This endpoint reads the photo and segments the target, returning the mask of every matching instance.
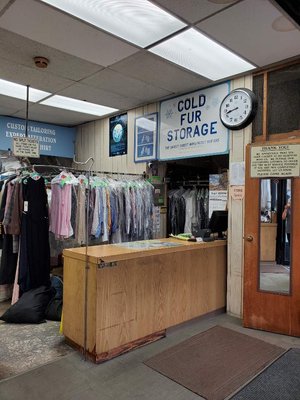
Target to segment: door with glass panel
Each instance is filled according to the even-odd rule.
[[[268,331],[296,336],[300,336],[300,177],[279,178],[250,178],[250,145],[247,150],[245,201],[245,217],[244,240],[245,251],[244,272],[244,286],[243,319],[244,326]]]

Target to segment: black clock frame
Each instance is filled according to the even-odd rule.
[[[239,130],[244,128],[250,124],[252,122],[256,115],[258,107],[258,102],[257,97],[254,92],[248,89],[244,88],[236,88],[238,89],[233,89],[230,93],[225,96],[220,105],[219,112],[219,116],[222,123],[225,127],[231,130]],[[228,124],[224,121],[223,120],[221,113],[221,109],[223,104],[229,96],[236,92],[241,92],[241,91],[245,92],[250,97],[251,103],[251,110],[247,118],[241,123],[233,126]]]

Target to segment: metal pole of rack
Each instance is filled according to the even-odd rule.
[[[84,162],[76,161],[74,155],[73,162],[78,165],[87,165],[91,161],[90,168],[89,166],[87,178],[88,180],[87,192],[86,211],[86,215],[85,238],[86,243],[85,250],[85,278],[84,282],[85,286],[84,295],[84,343],[83,350],[84,360],[87,361],[87,319],[88,309],[87,305],[88,291],[88,272],[89,268],[88,251],[88,239],[89,235],[88,228],[89,215],[90,195],[90,191],[91,187],[90,184],[90,180],[91,170],[95,160],[91,157]]]

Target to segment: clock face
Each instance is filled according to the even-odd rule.
[[[251,123],[256,113],[257,107],[257,102],[254,93],[247,89],[235,89],[225,97],[221,104],[220,109],[220,118],[223,124],[228,128],[234,130],[241,129]]]

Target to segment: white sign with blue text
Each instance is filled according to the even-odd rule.
[[[228,129],[221,123],[219,115],[219,108],[222,101],[229,92],[229,82],[225,83],[167,100],[161,102],[160,107],[159,152],[159,160],[172,160],[182,158],[199,157],[209,155],[224,154],[228,153]]]

